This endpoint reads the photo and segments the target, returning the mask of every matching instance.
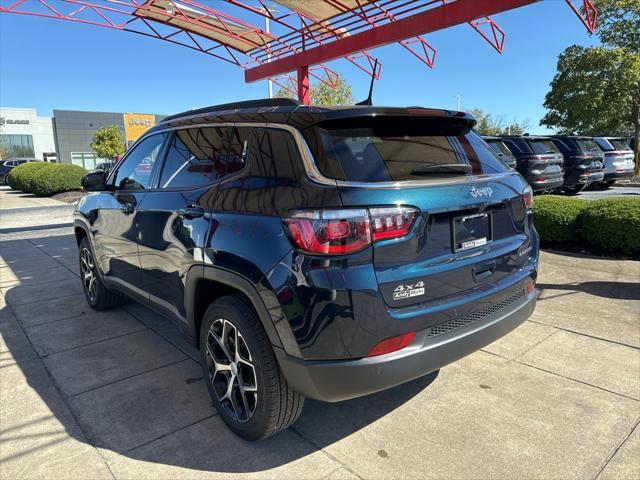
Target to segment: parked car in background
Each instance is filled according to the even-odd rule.
[[[552,137],[553,142],[564,155],[564,183],[562,189],[565,193],[575,194],[585,189],[589,184],[603,181],[605,173],[604,162],[604,153],[592,137],[580,136],[573,135],[567,136],[558,135]]]
[[[93,171],[103,171],[108,174],[115,165],[115,162],[103,162],[96,164],[96,165]]]
[[[31,162],[35,162],[40,161],[34,158],[20,157],[14,157],[0,162],[0,183],[6,183],[6,177],[11,170],[17,166],[26,163]]]
[[[526,320],[535,308],[539,240],[533,225],[532,191],[521,176],[507,168],[473,129],[474,118],[457,112],[421,108],[345,107],[308,107],[287,99],[271,99],[210,107],[167,117],[140,137],[108,177],[101,171],[87,174],[82,185],[92,193],[81,198],[73,215],[82,285],[88,305],[99,310],[117,306],[125,293],[173,319],[201,351],[202,376],[222,420],[238,435],[253,440],[269,437],[292,424],[299,416],[306,398],[336,402],[377,392],[428,374],[502,337]]]
[[[511,169],[516,170],[517,165],[516,158],[513,154],[505,144],[503,140],[499,137],[491,136],[483,136],[482,138],[487,142],[489,146],[493,149],[501,160]]]
[[[633,150],[624,138],[616,137],[595,137],[594,140],[604,152],[604,179],[596,185],[605,188],[610,188],[618,179],[630,178],[634,176],[634,155]]]
[[[551,192],[562,186],[564,182],[563,172],[564,157],[549,137],[524,135],[526,136],[507,136],[501,137],[504,143],[516,158],[517,165],[516,170],[524,177],[535,192]]]

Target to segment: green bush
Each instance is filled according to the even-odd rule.
[[[51,168],[54,164],[43,162],[30,162],[18,166],[12,169],[7,176],[7,182],[12,189],[25,191],[29,193],[31,190],[29,189],[30,181],[36,173],[44,169]]]
[[[640,255],[640,198],[612,198],[588,202],[587,206],[581,212],[579,218],[580,229],[584,240],[592,245],[607,251],[617,251],[632,255]]]
[[[67,164],[51,164],[55,167],[42,169],[35,173],[30,180],[29,185],[30,191],[37,196],[49,196],[66,191],[81,190],[81,180],[88,173],[85,169],[77,165]]]
[[[551,195],[544,196],[535,196],[533,203],[534,225],[539,234],[542,241],[555,242],[563,242],[579,239],[579,215],[589,202],[577,198]]]

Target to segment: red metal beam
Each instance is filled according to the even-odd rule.
[[[245,70],[245,82],[252,82],[295,70],[301,66],[308,66],[333,60],[367,49],[378,47],[413,37],[450,27],[476,19],[535,3],[542,0],[458,0],[448,3],[399,20],[366,30],[360,33],[318,46],[306,51],[290,55],[271,62]]]

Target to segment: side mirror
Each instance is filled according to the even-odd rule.
[[[88,174],[82,178],[81,184],[84,190],[89,191],[104,191],[108,189],[106,181],[107,180],[107,176],[106,172],[102,171],[96,171]]]

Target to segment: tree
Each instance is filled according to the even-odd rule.
[[[351,105],[354,103],[352,95],[352,86],[342,78],[339,78],[335,89],[324,83],[320,82],[310,87],[310,103],[313,105]],[[294,98],[294,95],[289,90],[281,89],[276,92],[275,96],[279,98]]]
[[[497,136],[506,135],[521,135],[525,133],[529,126],[528,120],[518,121],[515,119],[507,122],[505,115],[499,115],[495,116],[479,108],[474,108],[469,111],[475,118],[477,122],[474,128],[480,135],[493,135]]]
[[[640,134],[640,2],[636,0],[599,0],[594,3],[599,11],[598,24],[595,32],[599,37],[604,46],[588,48],[575,45],[567,48],[558,58],[557,72],[551,83],[551,89],[545,98],[544,105],[548,111],[541,121],[542,125],[557,128],[561,131],[589,135],[635,135],[635,149],[636,174],[640,174],[639,138]]]
[[[90,146],[98,158],[109,159],[113,159],[125,152],[125,147],[124,140],[117,126],[113,125],[110,125],[99,128],[94,134],[93,141]]]
[[[629,53],[640,53],[640,2],[637,0],[597,0],[594,3],[598,11],[598,20],[595,32],[599,37],[603,44],[609,47],[622,49]]]

